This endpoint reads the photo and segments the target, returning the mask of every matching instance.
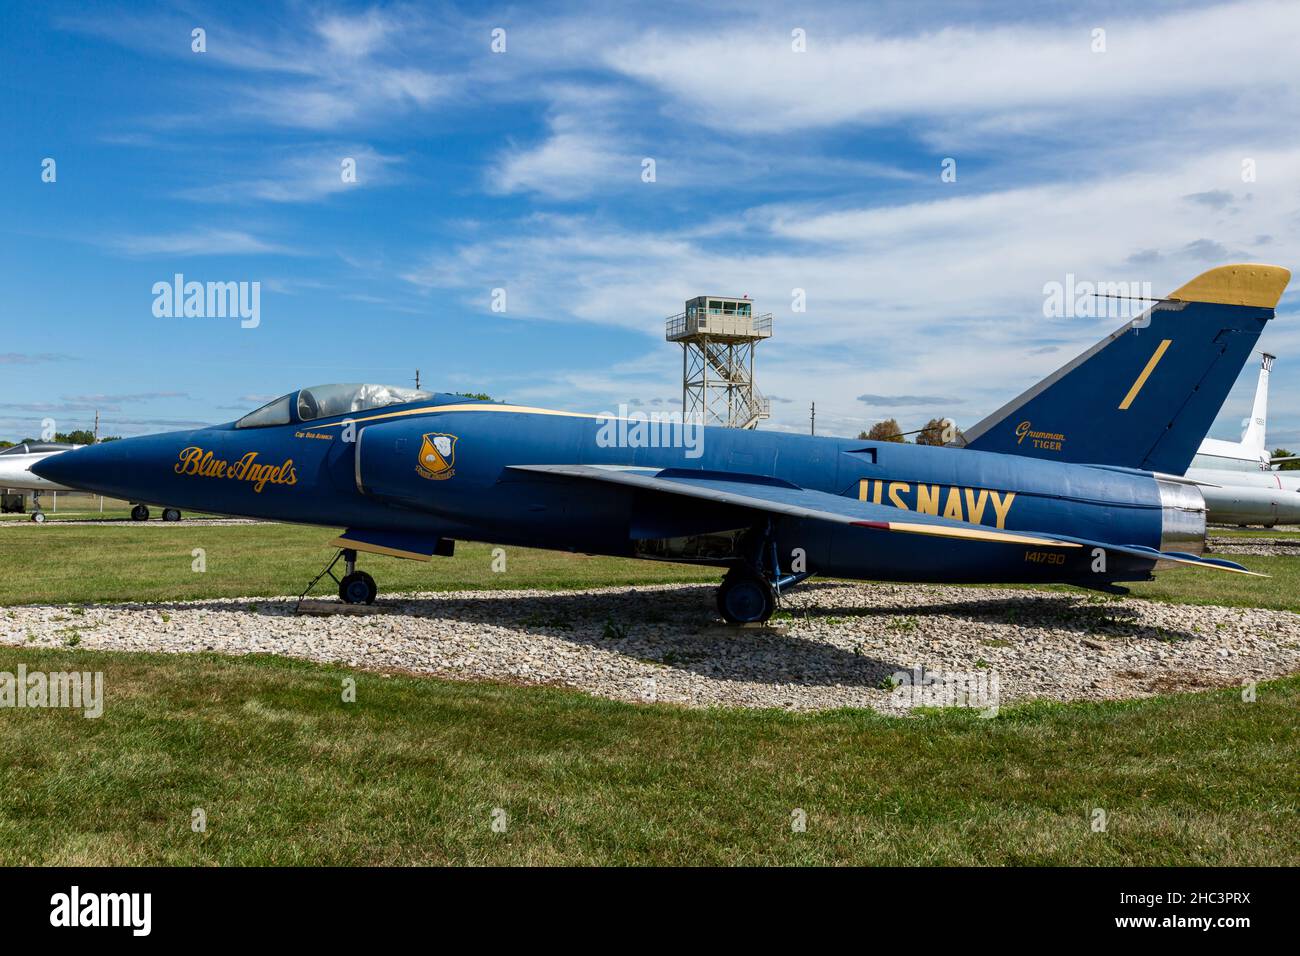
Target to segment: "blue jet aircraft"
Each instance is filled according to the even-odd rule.
[[[958,448],[683,425],[667,436],[642,422],[374,385],[330,385],[298,389],[229,424],[99,444],[45,459],[34,470],[48,480],[130,500],[162,500],[187,509],[347,529],[332,542],[347,567],[338,592],[345,603],[373,603],[377,585],[356,567],[357,551],[424,560],[452,553],[455,540],[708,564],[727,568],[716,598],[720,615],[733,624],[769,618],[782,592],[814,574],[856,579],[931,582],[1057,582],[1122,593],[1121,582],[1148,580],[1155,569],[1178,565],[1251,574],[1238,564],[1203,557],[1206,507],[1195,483],[1181,478],[1290,280],[1288,269],[1244,263],[1216,268],[1197,277],[971,429]]]

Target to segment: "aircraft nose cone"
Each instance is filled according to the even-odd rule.
[[[96,452],[101,446],[88,446],[82,448],[51,455],[31,465],[31,471],[39,477],[68,487],[87,488],[86,480],[92,478],[98,469],[95,464]]]

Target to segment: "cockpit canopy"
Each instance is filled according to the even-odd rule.
[[[0,455],[17,455],[58,452],[76,449],[83,446],[67,443],[45,442],[23,442],[1,450]]]
[[[433,393],[415,389],[387,385],[346,383],[314,386],[286,394],[237,420],[235,428],[248,428],[284,425],[294,422],[305,422],[393,405],[430,400],[434,398]]]

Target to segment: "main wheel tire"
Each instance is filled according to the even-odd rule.
[[[181,520],[181,513],[178,509],[172,508],[165,508],[162,513],[162,519],[165,521],[175,522]]]
[[[716,599],[719,612],[728,623],[735,624],[761,623],[767,621],[775,610],[775,596],[773,590],[765,581],[750,573],[738,573],[734,569],[724,579],[717,591]]]
[[[37,511],[32,514],[30,520],[37,523],[44,523],[46,520],[46,515],[42,512]]]
[[[150,516],[150,511],[148,507],[142,504],[137,504],[132,509],[130,513],[131,519],[135,521],[147,521]]]
[[[373,604],[377,594],[377,586],[373,578],[365,572],[357,571],[344,576],[339,585],[339,596],[343,602],[351,604]]]

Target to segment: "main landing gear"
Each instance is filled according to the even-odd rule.
[[[130,513],[130,516],[133,521],[147,521],[150,517],[150,510],[145,504],[135,504]],[[164,508],[162,512],[162,520],[170,522],[180,521],[182,516],[180,510],[175,508]]]
[[[777,545],[770,522],[766,529],[755,533],[756,545],[750,548],[745,559],[731,567],[721,583],[716,594],[717,608],[724,620],[733,625],[758,624],[768,621],[779,604],[782,591],[794,586],[811,576],[811,572],[783,573]]]
[[[723,619],[732,624],[762,623],[768,620],[776,609],[777,597],[774,587],[747,566],[739,565],[730,569],[717,590],[716,597],[717,608]]]
[[[37,523],[44,523],[46,520],[46,516],[42,510],[39,493],[33,493],[32,500],[33,511],[30,517],[31,521]]]
[[[327,575],[337,583],[340,601],[350,604],[373,604],[377,595],[377,584],[368,573],[356,570],[357,551],[353,549],[340,549],[322,572],[316,576],[299,598],[300,603],[321,579]],[[333,570],[340,560],[344,561],[345,573],[342,578],[335,577]]]

